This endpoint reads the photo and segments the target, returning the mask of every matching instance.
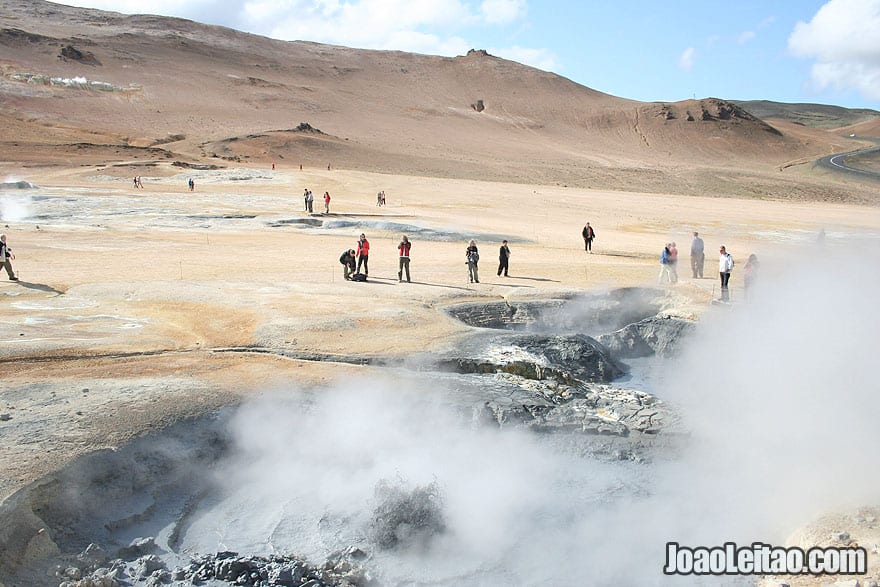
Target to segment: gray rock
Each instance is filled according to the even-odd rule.
[[[612,333],[599,336],[597,340],[608,348],[612,356],[619,358],[634,358],[651,356],[655,354],[662,356],[671,356],[677,350],[680,339],[692,331],[695,326],[695,322],[666,316],[655,316],[628,325]]]
[[[135,577],[143,579],[151,576],[157,571],[165,571],[166,567],[163,561],[156,555],[151,554],[140,557],[135,561],[133,570],[131,574]]]
[[[5,413],[1,414],[0,415],[0,421],[8,421],[12,419],[12,418],[11,414]]]
[[[367,533],[370,540],[381,549],[410,548],[424,548],[433,537],[446,529],[443,510],[443,502],[439,487],[436,483],[410,488],[399,482],[393,483],[382,481],[375,487],[375,503]],[[353,566],[347,563],[344,572],[350,572]]]
[[[105,550],[100,545],[93,543],[91,543],[79,554],[77,558],[82,561],[95,565],[106,563],[109,559],[109,557]]]
[[[127,547],[121,548],[118,552],[117,557],[128,560],[139,558],[149,554],[155,553],[157,550],[154,537],[141,537],[133,540]]]
[[[625,367],[612,359],[606,348],[595,340],[585,335],[510,334],[487,337],[479,337],[462,345],[462,355],[444,357],[438,361],[440,368],[460,373],[507,373],[534,380],[554,380],[559,383],[570,385],[582,382],[608,382],[625,374]]]

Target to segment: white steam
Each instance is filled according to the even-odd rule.
[[[0,195],[0,220],[11,222],[16,222],[21,221],[27,218],[31,215],[32,201],[30,196],[8,195]]]
[[[876,450],[880,437],[875,415],[880,412],[880,387],[876,373],[877,337],[880,330],[878,255],[871,252],[826,254],[813,247],[799,251],[798,262],[778,271],[774,278],[760,282],[756,303],[708,316],[684,357],[675,366],[663,395],[677,404],[695,436],[686,459],[698,484],[691,491],[714,495],[729,509],[724,516],[731,529],[738,527],[745,533],[781,533],[825,510],[875,502],[880,497]]]
[[[368,565],[385,585],[477,585],[670,584],[671,578],[662,575],[666,542],[712,546],[729,541],[781,543],[792,530],[825,510],[877,502],[880,393],[874,368],[879,326],[877,257],[846,255],[834,257],[802,255],[805,264],[780,270],[764,266],[756,302],[710,312],[679,359],[667,364],[658,394],[678,409],[688,433],[679,449],[657,451],[650,463],[602,462],[581,455],[572,437],[476,427],[452,404],[454,393],[423,380],[350,381],[326,391],[271,396],[242,407],[234,423],[236,449],[219,474],[223,497],[197,511],[181,545],[187,551],[295,552],[319,561],[335,550],[357,544],[374,553]],[[445,528],[425,549],[381,551],[364,542],[381,480],[413,487],[436,483],[442,493]]]
[[[19,189],[36,187],[28,182],[12,177],[7,177],[0,186],[0,220],[11,222],[21,221],[31,215],[32,203],[32,199],[30,195],[9,193],[6,188]]]

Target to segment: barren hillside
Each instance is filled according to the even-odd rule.
[[[2,139],[9,161],[30,164],[95,164],[176,159],[224,164],[224,159],[267,164],[326,166],[381,172],[693,194],[871,200],[869,192],[841,190],[804,170],[786,164],[860,146],[858,142],[817,134],[806,140],[794,133],[783,132],[720,98],[668,103],[642,103],[603,94],[559,76],[495,57],[477,49],[455,59],[398,52],[358,50],[305,42],[284,42],[180,19],[112,13],[67,7],[38,0],[11,0],[0,15],[1,116],[7,121]],[[729,180],[732,166],[741,171],[743,181]],[[321,133],[293,131],[304,122]]]

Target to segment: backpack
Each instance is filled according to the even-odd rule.
[[[368,281],[367,280],[367,276],[364,274],[360,273],[356,273],[350,276],[351,281],[362,282]]]

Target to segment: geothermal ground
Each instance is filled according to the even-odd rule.
[[[731,540],[880,542],[870,506],[873,495],[860,483],[841,483],[873,446],[870,342],[879,322],[872,303],[877,277],[864,270],[880,237],[880,215],[875,207],[652,195],[308,169],[180,170],[159,166],[142,170],[144,189],[133,188],[129,169],[37,169],[25,177],[9,177],[0,195],[4,226],[20,281],[0,281],[0,346],[4,388],[0,401],[0,494],[4,498],[0,581],[7,585],[151,584],[201,580],[215,584],[564,584],[637,580],[660,585],[665,541],[715,545]],[[368,282],[344,282],[338,258],[363,232],[372,243]],[[735,256],[731,304],[719,306],[715,253],[721,243]],[[659,251],[672,240],[681,252],[678,283],[657,285]],[[705,279],[691,279],[688,248],[694,229],[707,241]],[[760,287],[745,304],[740,271],[751,252],[761,259]],[[412,284],[397,280],[397,244],[404,233],[412,240]],[[333,195],[329,214],[303,212],[302,189]],[[464,249],[471,238],[481,247],[480,283],[468,284]],[[500,239],[511,241],[510,278],[495,276]],[[592,253],[585,253],[580,233],[586,220],[597,229]],[[854,439],[848,455],[828,450],[844,437]],[[386,191],[388,206],[376,207],[378,190]],[[804,478],[820,462],[825,472]]]

